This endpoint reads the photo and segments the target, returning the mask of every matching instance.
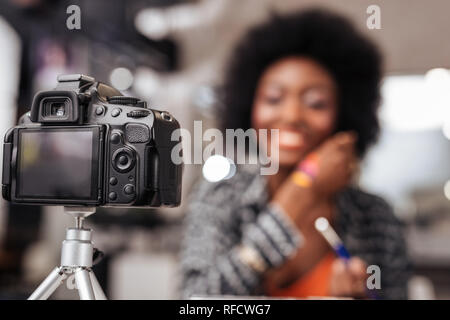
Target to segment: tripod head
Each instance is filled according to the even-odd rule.
[[[83,229],[83,223],[84,219],[91,215],[95,213],[96,209],[95,207],[69,206],[65,206],[64,208],[64,212],[74,217],[75,219],[75,224],[77,229]]]

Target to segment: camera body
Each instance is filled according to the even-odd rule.
[[[174,163],[171,159],[171,151],[179,141],[171,141],[172,132],[180,128],[177,120],[167,112],[147,108],[146,103],[136,98],[122,96],[119,91],[88,76],[78,74],[58,76],[58,86],[54,90],[39,92],[34,98],[30,112],[22,116],[18,125],[8,130],[4,138],[3,155],[2,198],[15,203],[49,205],[70,205],[143,207],[178,206],[181,200],[181,182],[183,165]]]

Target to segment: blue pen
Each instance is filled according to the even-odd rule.
[[[333,249],[339,258],[341,258],[346,261],[350,259],[350,255],[340,238],[334,230],[330,225],[327,219],[323,217],[318,217],[315,222],[315,226],[316,230],[320,232]]]
[[[322,217],[318,217],[315,222],[315,227],[318,232],[320,232],[327,242],[328,242],[335,252],[337,256],[347,262],[350,258],[350,255],[348,251],[344,246],[343,242],[335,231],[331,226],[326,218]],[[378,299],[377,295],[374,292],[367,289],[368,296],[374,299]]]

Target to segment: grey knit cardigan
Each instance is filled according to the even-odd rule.
[[[262,288],[262,277],[267,270],[282,265],[303,243],[302,235],[280,209],[268,203],[266,180],[259,172],[256,166],[238,167],[238,171],[233,178],[215,183],[203,181],[197,184],[191,195],[185,221],[181,252],[180,263],[182,276],[181,291],[184,299],[196,295],[264,295]],[[377,291],[377,296],[386,299],[407,299],[407,283],[410,272],[410,266],[400,223],[395,217],[389,205],[381,198],[366,193],[357,188],[349,187],[339,193],[336,198],[337,202],[336,230],[342,239],[350,254],[361,258],[369,265],[378,265],[381,270],[381,289]],[[243,246],[248,246],[258,253],[265,263],[266,270],[257,270],[244,261],[239,251]]]

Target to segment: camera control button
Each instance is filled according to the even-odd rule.
[[[145,110],[134,110],[127,113],[127,117],[136,118],[147,117],[150,113],[149,111]]]
[[[134,186],[130,184],[126,184],[128,185],[125,185],[124,189],[123,189],[125,194],[130,195],[134,194],[135,190],[134,191]]]
[[[111,177],[109,180],[109,184],[114,186],[115,185],[116,185],[118,181],[116,177]]]
[[[121,111],[121,110],[120,108],[116,108],[112,110],[111,115],[112,117],[116,117],[120,115]]]
[[[110,137],[110,139],[111,143],[116,144],[118,144],[119,143],[121,139],[120,134],[116,133],[113,133]]]
[[[117,199],[117,194],[114,192],[110,192],[108,196],[110,200],[114,201],[115,200]]]
[[[173,120],[171,115],[170,114],[165,112],[161,112],[161,116],[164,120],[168,121],[172,121]]]
[[[134,166],[135,162],[135,158],[133,153],[130,149],[126,148],[122,148],[115,151],[112,157],[112,164],[115,170],[121,173],[124,173],[130,171]]]
[[[123,155],[118,158],[118,163],[123,166],[127,164],[129,160],[129,158],[125,155]]]
[[[104,108],[102,106],[98,106],[95,110],[96,115],[99,116],[103,114],[104,112]]]

